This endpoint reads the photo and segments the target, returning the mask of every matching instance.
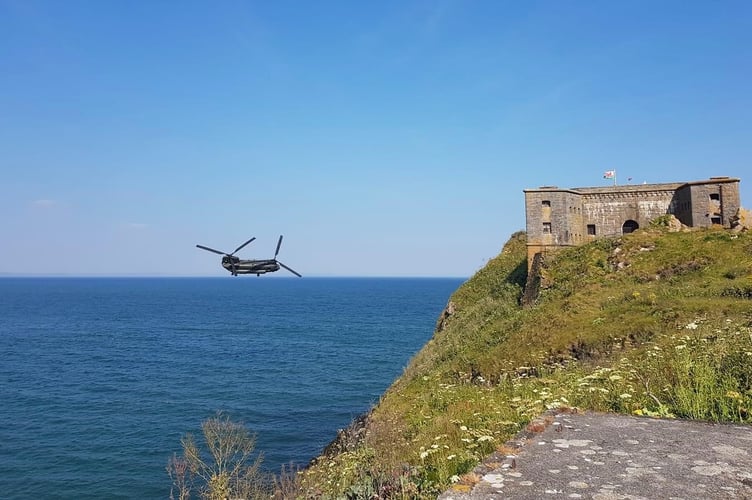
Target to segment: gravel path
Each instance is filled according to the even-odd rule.
[[[593,499],[600,500],[635,499],[752,499],[752,426],[726,425],[680,420],[663,420],[602,413],[560,413],[547,415],[529,425],[528,430],[509,443],[509,448],[517,451],[507,455],[494,454],[474,471],[483,479],[472,487],[457,485],[439,497],[443,500],[520,499]]]

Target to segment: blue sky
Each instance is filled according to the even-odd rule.
[[[565,187],[606,185],[602,172],[616,168],[619,182],[673,182],[725,175],[741,177],[742,204],[752,206],[752,93],[752,2],[465,1],[168,2],[0,0],[0,273],[96,275],[223,275],[218,256],[194,248],[197,243],[229,251],[253,235],[259,239],[239,253],[242,258],[272,257],[278,234],[286,235],[279,260],[307,276],[469,276],[497,254],[511,233],[524,228],[523,189],[547,185]]]

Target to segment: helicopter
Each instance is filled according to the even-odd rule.
[[[280,262],[276,259],[284,236],[280,235],[273,259],[249,260],[243,260],[234,255],[257,238],[253,237],[238,247],[231,253],[222,252],[206,246],[196,245],[198,248],[221,255],[223,255],[221,265],[234,276],[241,274],[255,274],[259,276],[266,273],[278,271],[281,267],[301,278],[302,275]]]

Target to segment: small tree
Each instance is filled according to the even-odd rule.
[[[209,500],[268,498],[269,494],[265,492],[263,477],[260,468],[262,457],[261,453],[254,454],[256,437],[248,431],[242,423],[234,422],[225,414],[218,412],[216,416],[209,418],[202,423],[203,442],[199,445],[191,434],[186,434],[181,440],[183,451],[183,457],[175,455],[168,461],[167,470],[177,491],[179,500],[186,500],[190,498],[192,489],[196,487],[200,497]]]
[[[176,453],[168,461],[167,472],[173,483],[170,494],[170,500],[175,500],[174,492],[174,488],[176,488],[178,493],[178,500],[187,500],[190,498],[191,486],[190,476],[187,461],[182,457],[178,457]]]

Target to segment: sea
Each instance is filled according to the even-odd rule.
[[[256,450],[262,453],[264,470],[277,473],[284,464],[306,465],[354,418],[370,409],[416,353],[431,337],[437,320],[451,293],[465,280],[458,278],[343,278],[229,277],[217,278],[0,278],[0,497],[5,498],[169,498],[171,481],[165,469],[169,458],[181,450],[181,438],[188,432],[200,439],[202,421],[222,412],[257,435]]]

